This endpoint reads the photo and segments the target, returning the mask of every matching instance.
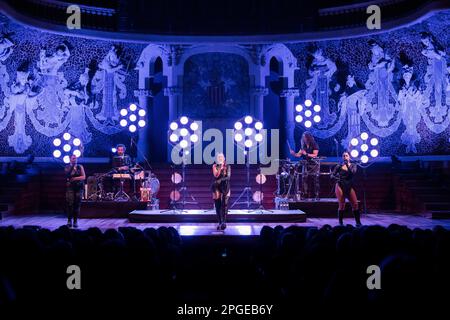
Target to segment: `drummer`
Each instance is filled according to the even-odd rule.
[[[294,157],[302,158],[305,162],[302,166],[302,187],[301,198],[315,198],[317,201],[319,198],[320,187],[319,182],[319,172],[320,168],[319,163],[315,161],[318,156],[319,151],[319,147],[311,133],[305,130],[301,138],[301,148],[299,152],[296,152],[291,149],[290,152]],[[312,185],[312,188],[309,186]]]
[[[129,172],[131,164],[131,158],[126,154],[125,153],[126,149],[125,145],[121,144],[116,145],[117,154],[113,159],[113,169],[120,173],[125,173]]]

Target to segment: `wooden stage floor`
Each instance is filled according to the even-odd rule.
[[[100,219],[81,219],[79,222],[79,229],[87,229],[93,227],[97,227],[103,230],[122,227],[134,227],[139,229],[143,229],[151,227],[156,228],[162,226],[172,226],[177,229],[181,236],[194,236],[223,235],[223,234],[232,236],[243,235],[248,236],[259,235],[262,227],[266,225],[274,227],[280,225],[286,227],[291,225],[320,227],[326,224],[333,226],[337,225],[337,218],[307,218],[305,222],[299,223],[272,221],[274,222],[235,222],[227,223],[228,227],[224,233],[216,231],[216,224],[211,222],[201,223],[182,222],[174,223],[151,223],[145,222],[135,223],[131,222],[126,218],[102,218]],[[401,215],[387,212],[380,214],[371,214],[363,215],[361,220],[364,225],[379,225],[387,227],[391,224],[405,225],[412,229],[415,228],[430,229],[436,226],[440,225],[450,230],[450,220],[438,220],[427,217],[416,215]],[[38,215],[8,216],[0,220],[0,226],[9,226],[20,227],[34,225],[53,230],[58,228],[66,223],[66,218],[61,214],[42,214]],[[354,225],[354,220],[351,218],[346,218],[344,223]]]
[[[170,223],[181,223],[185,222],[204,223],[208,222],[213,223],[218,220],[214,209],[209,210],[134,210],[127,216],[130,222]],[[228,210],[229,212],[227,219],[229,223],[236,222],[264,222],[293,223],[306,222],[306,213],[300,210],[271,210],[257,209],[253,210],[237,209]]]

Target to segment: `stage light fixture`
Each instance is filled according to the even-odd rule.
[[[313,124],[317,124],[321,122],[322,119],[319,113],[321,109],[320,105],[317,104],[312,107],[312,101],[308,99],[309,100],[305,100],[304,105],[298,104],[295,108],[296,114],[294,118],[297,123],[302,124],[303,124],[303,126],[307,128],[312,128]]]
[[[57,138],[56,137],[53,141],[53,145],[56,147],[59,147],[60,146],[62,142],[61,143],[61,139]]]
[[[256,176],[256,180],[257,184],[265,184],[267,180],[266,176],[263,174],[261,173]]]
[[[178,190],[174,190],[170,192],[170,197],[171,201],[175,202],[180,200],[181,196],[180,192]]]
[[[185,149],[188,145],[188,141],[186,140],[181,140],[180,143],[181,148]]]
[[[183,212],[185,204],[197,204],[194,197],[187,192],[186,179],[185,173],[186,169],[187,157],[191,155],[191,148],[198,144],[200,142],[201,132],[200,122],[191,119],[186,116],[181,116],[180,118],[170,123],[168,133],[168,141],[175,149],[182,158],[182,172],[181,176],[175,172],[171,178],[174,184],[183,183],[178,190],[172,190],[170,194],[171,203],[170,204],[171,208],[174,209],[180,204]],[[186,201],[189,197],[193,201]]]
[[[128,126],[128,132],[134,133],[140,128],[145,127],[147,123],[145,119],[146,114],[145,110],[138,107],[136,103],[131,103],[127,109],[124,108],[120,110],[120,115],[121,117],[119,121],[119,125],[124,128]]]
[[[169,141],[173,146],[177,146],[183,149],[189,148],[194,144],[198,143],[200,139],[200,128],[199,123],[191,119],[186,116],[182,116],[178,119],[170,123],[168,133],[169,137]],[[183,150],[183,154],[186,154],[187,150]]]
[[[190,125],[190,129],[193,131],[195,131],[199,128],[198,123],[194,122],[193,121]]]
[[[181,183],[182,181],[182,175],[177,172],[176,172],[171,175],[171,179],[172,183],[177,184]]]
[[[81,144],[81,140],[77,138],[76,137],[73,141],[73,145],[76,146],[80,146]]]
[[[260,120],[255,119],[251,116],[247,115],[235,122],[234,127],[234,140],[240,148],[241,147],[247,150],[252,148],[256,146],[263,141],[263,136],[261,132],[263,129],[263,124]]]
[[[258,146],[262,144],[264,139],[263,124],[260,120],[256,119],[249,115],[247,115],[237,121],[235,124],[233,133],[235,142],[238,148],[242,149],[245,156],[246,170],[246,174],[247,178],[246,182],[246,186],[237,199],[229,208],[233,208],[237,204],[245,203],[249,209],[253,195],[250,184],[250,165],[249,154],[251,150],[257,151]],[[247,199],[241,203],[240,199]],[[235,126],[238,122],[242,125]]]
[[[73,151],[73,155],[75,155],[78,159],[81,155],[81,151],[77,149]]]
[[[372,157],[374,158],[377,157],[379,154],[378,150],[374,149],[370,151],[371,158]]]
[[[377,138],[373,138],[370,140],[370,144],[373,146],[377,146],[378,144],[378,139]]]
[[[188,121],[188,117],[184,116],[180,118],[180,122],[182,125],[186,125],[187,124],[189,120]]]
[[[69,163],[71,154],[77,157],[81,157],[82,153],[82,148],[83,148],[81,139],[73,136],[68,132],[64,132],[61,136],[53,139],[52,144],[55,148],[51,150],[53,158],[57,159],[61,159],[65,163]]]
[[[111,150],[112,153],[116,153],[117,151],[118,150],[114,147],[112,147]]]
[[[264,196],[262,192],[258,191],[255,191],[252,196],[252,200],[257,203],[259,203],[263,201],[263,196]]]
[[[361,161],[364,165],[365,164],[369,161],[369,159],[367,155],[363,155],[362,157],[361,155]]]
[[[178,141],[178,135],[173,133],[172,135],[171,133],[169,140],[170,138],[171,143],[172,141],[173,143]]]
[[[375,158],[379,156],[380,152],[379,151],[379,142],[378,138],[374,137],[370,138],[368,132],[362,132],[359,136],[352,138],[349,145],[350,156],[354,159],[360,161],[360,166],[365,168],[370,165]]]
[[[197,134],[192,134],[190,137],[191,142],[195,143],[198,142],[199,138]]]
[[[187,136],[189,132],[186,128],[182,128],[181,130],[180,128],[180,134],[182,137],[186,137]]]
[[[363,132],[362,134],[361,132],[361,139],[363,140],[367,140],[368,138],[368,133],[367,132]]]

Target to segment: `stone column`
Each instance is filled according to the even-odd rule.
[[[169,122],[170,122],[176,119],[180,116],[181,116],[182,106],[182,88],[178,86],[172,86],[164,89],[164,95],[169,97]]]
[[[168,96],[169,102],[169,111],[168,122],[166,126],[167,131],[170,123],[176,119],[181,116],[182,108],[182,88],[178,86],[171,86],[164,89],[164,96]],[[171,162],[171,156],[172,146],[167,142],[167,158],[168,162]]]
[[[280,136],[280,158],[284,158],[289,157],[289,151],[288,147],[287,140],[293,149],[295,146],[294,135],[293,137],[295,124],[294,119],[294,103],[295,97],[299,96],[299,90],[295,88],[288,88],[282,90],[280,94],[280,108],[281,106],[280,119],[281,123],[280,128],[281,129]]]
[[[259,120],[263,121],[264,114],[263,109],[264,111],[264,105],[263,100],[264,102],[264,96],[268,94],[268,88],[266,88],[262,86],[258,86],[250,89],[250,104],[252,107],[251,111],[253,112],[254,117],[258,119]]]
[[[149,115],[151,109],[152,101],[150,101],[150,109],[149,107],[148,98],[153,98],[153,95],[151,91],[146,89],[139,89],[134,91],[134,96],[138,98],[138,106],[146,111],[145,121],[146,121],[147,126],[139,130],[139,137],[137,145],[139,151],[137,155],[137,160],[140,161],[144,160],[143,157],[145,154],[146,158],[149,153],[149,133],[148,126],[153,124],[151,122],[152,120]]]

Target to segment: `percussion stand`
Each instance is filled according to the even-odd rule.
[[[256,202],[250,201],[250,198],[252,194],[252,190],[250,184],[250,169],[249,156],[247,151],[246,154],[246,169],[247,179],[246,186],[244,189],[235,201],[231,206],[230,209],[231,209],[237,204],[246,204],[247,210],[250,211],[250,205]],[[246,201],[240,201],[242,197],[245,197]]]
[[[111,173],[109,172],[106,173],[99,175],[101,176],[96,177],[96,182],[98,189],[97,191],[89,196],[87,200],[93,200],[94,197],[96,200],[97,201],[101,201],[106,199],[105,192],[103,184],[103,178],[109,174]]]
[[[125,179],[123,178],[121,178],[119,179],[120,183],[120,188],[119,190],[114,197],[114,201],[130,201],[130,197],[124,190],[124,183]]]
[[[131,197],[131,201],[135,202],[139,202],[139,200],[137,196],[136,187],[136,180],[134,176],[134,173],[132,177],[133,181],[133,196]]]
[[[262,179],[262,174],[261,167],[259,167],[259,178],[260,176],[259,183],[259,190],[260,194],[259,205],[257,209],[252,211],[257,211],[262,214],[265,212],[268,212],[273,213],[273,210],[265,209],[265,208],[263,204],[263,199],[262,184],[263,186]]]
[[[159,212],[162,213],[170,212],[174,214],[177,213],[182,213],[178,210],[177,209],[177,204],[180,202],[177,200],[172,200],[172,198],[169,204],[170,209],[162,210]],[[171,165],[172,172],[171,175],[172,188],[172,192],[175,191],[175,185],[176,187],[175,178],[175,166],[173,165]]]
[[[186,167],[185,160],[185,156],[183,152],[182,172],[182,186],[180,189],[180,190],[182,193],[182,199],[181,203],[182,207],[182,212],[186,212],[185,207],[186,204],[198,204],[198,203],[192,194],[190,194],[187,190],[185,176]],[[191,201],[186,201],[186,195],[187,195],[193,200]]]

